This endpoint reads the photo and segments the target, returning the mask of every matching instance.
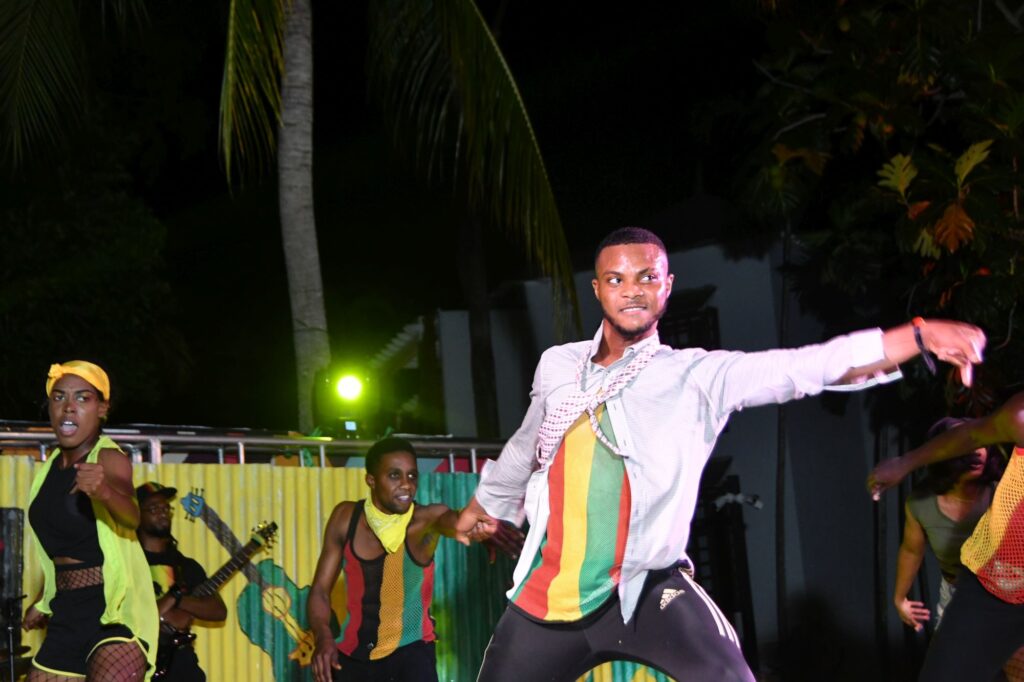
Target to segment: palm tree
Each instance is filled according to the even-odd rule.
[[[571,268],[561,222],[538,143],[518,87],[488,25],[472,0],[449,2],[394,0],[371,3],[370,82],[398,144],[411,148],[420,170],[428,177],[451,183],[465,214],[459,237],[461,282],[469,312],[471,365],[476,403],[478,437],[498,437],[498,418],[484,254],[484,231],[495,228],[504,230],[551,278],[555,304],[557,337],[565,336],[570,322],[577,332],[579,321]]]
[[[412,145],[430,177],[455,178],[473,224],[505,229],[552,279],[558,310],[577,310],[570,261],[555,201],[529,119],[515,83],[494,38],[472,0],[395,0],[372,3],[370,71],[398,140]],[[312,425],[312,374],[330,361],[312,198],[312,20],[309,0],[230,0],[220,119],[221,151],[229,180],[264,168],[276,143],[282,235],[289,284],[298,375],[299,421],[303,430]],[[0,123],[7,158],[16,165],[23,162],[27,150],[57,140],[82,103],[78,83],[84,80],[82,50],[75,14],[63,0],[0,0]],[[142,12],[142,0],[112,0],[110,5],[121,22]],[[474,354],[490,358],[486,329],[477,324]],[[484,369],[476,371],[476,384],[493,386]]]
[[[308,432],[313,428],[313,384],[316,372],[329,365],[331,357],[320,266],[313,201],[313,89],[312,15],[310,0],[266,1],[233,0],[230,6],[228,36],[220,114],[221,152],[230,179],[236,151],[248,165],[247,170],[259,170],[265,159],[273,155],[276,128],[280,223],[288,282],[297,377],[298,421],[301,431]]]

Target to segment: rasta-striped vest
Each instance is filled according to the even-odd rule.
[[[609,599],[619,582],[630,518],[631,491],[622,456],[615,454],[609,446],[615,444],[615,435],[603,403],[594,412],[604,439],[600,438],[589,422],[590,414],[583,413],[569,429],[555,452],[548,472],[550,516],[542,545],[527,576],[512,597],[512,605],[534,619],[551,622],[575,622],[594,612]]]
[[[972,535],[964,544],[961,550],[961,562],[974,573],[985,588],[996,597],[1011,604],[1024,604],[1024,448],[1016,447],[995,492],[991,506],[978,523]]]
[[[413,558],[406,543],[402,550],[384,554],[376,559],[365,560],[354,554],[353,545],[365,501],[358,501],[355,506],[344,545],[342,566],[347,586],[347,614],[338,642],[338,648],[341,653],[360,660],[376,660],[384,658],[400,647],[418,641],[430,642],[436,639],[433,621],[429,614],[434,578],[434,561],[422,566]]]

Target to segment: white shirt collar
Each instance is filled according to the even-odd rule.
[[[626,347],[623,357],[629,357],[640,349],[653,345],[657,346],[661,345],[659,335],[656,330],[653,334],[636,343]],[[604,327],[607,322],[603,319],[593,338],[589,348],[589,354],[588,359],[592,361],[593,357],[598,353],[603,335]]]

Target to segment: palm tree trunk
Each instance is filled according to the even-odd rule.
[[[298,421],[300,430],[307,432],[313,428],[313,383],[315,372],[329,365],[330,353],[314,214],[312,171],[313,91],[312,14],[310,0],[292,0],[286,21],[284,36],[284,73],[282,81],[282,114],[280,134],[278,138],[278,173],[280,218],[289,290],[297,373]]]

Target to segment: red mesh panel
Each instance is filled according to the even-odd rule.
[[[972,535],[963,546],[961,556],[962,563],[972,570],[988,591],[1006,602],[1016,604],[1024,603],[1024,451],[1016,448],[1005,473],[997,488],[991,507],[981,519]]]

